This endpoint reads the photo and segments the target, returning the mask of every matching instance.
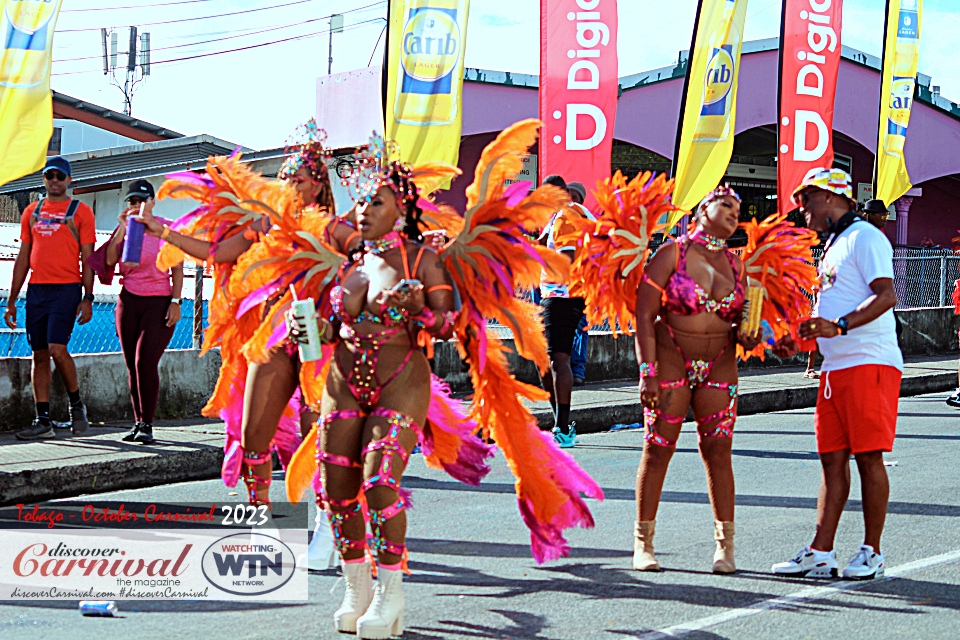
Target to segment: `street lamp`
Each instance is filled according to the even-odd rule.
[[[333,55],[333,33],[343,33],[344,18],[342,14],[334,14],[330,16],[329,41],[329,50],[328,71],[328,75],[332,75]]]

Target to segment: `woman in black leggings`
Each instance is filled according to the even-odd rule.
[[[180,300],[183,278],[183,267],[179,265],[166,272],[157,269],[156,261],[160,240],[145,234],[139,264],[122,263],[120,268],[122,290],[118,298],[115,311],[117,331],[128,372],[135,426],[121,439],[146,444],[154,442],[152,426],[159,395],[159,362],[171,339],[180,316]],[[120,259],[129,216],[139,212],[140,204],[154,198],[154,188],[147,180],[136,180],[130,186],[126,199],[130,207],[120,214],[118,225],[107,245],[106,256],[107,267],[111,272]]]

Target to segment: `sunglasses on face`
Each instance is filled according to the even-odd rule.
[[[67,177],[66,174],[58,170],[50,170],[43,174],[44,178],[50,181],[65,181]]]
[[[146,201],[146,199],[136,196],[132,196],[127,199],[128,204],[132,206],[138,206]]]

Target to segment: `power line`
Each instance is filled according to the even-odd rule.
[[[298,22],[266,28],[254,31],[249,31],[245,33],[231,35],[194,42],[153,48],[153,51],[165,50],[190,47],[266,33],[315,22],[329,20],[332,16],[323,16]],[[54,59],[54,62],[61,63],[96,59],[99,60],[103,56],[97,55],[62,59]],[[343,14],[363,11],[382,4],[382,2],[375,2],[368,5],[349,10],[343,12]]]
[[[330,29],[326,29],[320,31],[276,40],[268,42],[255,44],[221,51],[210,52],[177,58],[157,61],[152,61],[151,66],[163,64],[187,61],[201,58],[254,49],[277,44],[311,38],[329,33]],[[55,73],[51,74],[53,76],[62,76],[89,73],[101,73],[103,69],[91,70],[85,70]],[[358,28],[363,25],[378,22],[382,19],[378,18],[368,20],[355,23],[344,28],[345,32]]]
[[[200,3],[213,1],[215,0],[179,0],[174,2],[154,3],[145,5],[127,6],[118,6],[98,8],[72,9],[61,9],[60,13],[77,13],[94,11],[115,10],[140,9],[148,9],[158,7]]]
[[[138,24],[142,27],[171,24],[227,17],[240,15],[244,15],[250,13],[283,8],[313,2],[316,0],[294,0],[296,1],[275,5],[255,8],[219,14],[152,22]],[[101,27],[84,28],[57,30],[57,33],[72,33],[92,31],[100,31]],[[115,25],[110,28],[118,28],[123,25]],[[381,0],[381,3],[385,3],[385,0]]]

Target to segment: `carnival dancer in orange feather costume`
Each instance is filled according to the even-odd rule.
[[[692,406],[698,429],[700,450],[707,470],[709,494],[714,511],[716,548],[713,567],[715,573],[735,572],[733,548],[735,498],[731,454],[738,388],[737,351],[762,353],[760,319],[772,327],[774,338],[789,332],[790,321],[803,311],[803,286],[794,286],[799,278],[808,290],[815,275],[811,263],[789,261],[798,247],[809,258],[814,236],[790,234],[793,226],[778,219],[747,227],[750,242],[743,260],[727,248],[726,241],[738,228],[740,198],[730,187],[718,187],[696,208],[690,234],[664,243],[647,265],[650,238],[664,230],[667,215],[676,210],[671,201],[673,182],[647,172],[628,182],[619,173],[597,186],[598,222],[578,222],[576,232],[583,247],[572,267],[572,294],[585,296],[591,324],[608,319],[615,331],[635,332],[646,436],[636,484],[637,511],[633,567],[647,572],[660,570],[653,552],[655,521],[665,475],[687,412]],[[752,285],[763,288],[755,290],[753,325],[744,304]],[[807,269],[793,277],[783,265]]]
[[[521,514],[530,529],[533,553],[538,562],[566,555],[570,551],[562,535],[564,528],[594,524],[580,493],[600,499],[602,490],[542,431],[522,399],[543,400],[546,394],[537,388],[519,382],[507,371],[506,348],[487,327],[489,320],[498,320],[513,330],[519,353],[546,367],[546,345],[536,307],[514,297],[514,292],[538,281],[543,268],[560,278],[566,271],[565,259],[534,244],[529,238],[565,202],[566,194],[550,186],[530,192],[529,182],[504,188],[504,180],[520,172],[522,155],[536,140],[539,122],[529,121],[512,126],[483,152],[474,184],[467,190],[468,209],[464,217],[435,206],[423,196],[436,184],[453,176],[457,169],[440,165],[412,167],[396,160],[397,149],[378,137],[359,153],[361,169],[352,180],[358,192],[357,221],[365,246],[359,258],[344,265],[332,294],[333,316],[320,319],[324,332],[339,334],[323,393],[315,456],[306,442],[288,469],[287,485],[292,501],[300,497],[313,461],[318,467],[314,486],[331,519],[348,587],[342,606],[334,615],[337,629],[367,638],[383,638],[402,633],[404,605],[401,581],[407,558],[405,543],[408,494],[401,489],[402,475],[412,449],[419,439],[428,467],[441,468],[460,481],[476,485],[489,469],[485,461],[494,451],[475,435],[479,432],[496,440],[516,477]],[[456,337],[461,354],[470,364],[475,393],[469,414],[462,412],[441,380],[432,375],[420,346],[424,333],[429,340]],[[438,253],[424,246],[421,238],[427,216],[453,238]],[[373,590],[373,553],[378,557],[377,584]],[[454,306],[454,287],[464,302],[459,312]]]
[[[302,127],[279,174],[281,181],[268,180],[241,163],[239,154],[209,159],[204,175],[190,172],[171,175],[160,189],[159,197],[192,198],[202,205],[167,228],[154,219],[149,208],[142,216],[148,232],[165,240],[157,264],[184,259],[184,253],[213,264],[215,287],[209,306],[209,325],[205,333],[203,353],[218,345],[221,349],[222,366],[216,387],[202,414],[225,420],[227,434],[222,476],[227,486],[234,486],[242,476],[252,504],[268,504],[272,469],[271,450],[275,450],[285,465],[300,443],[300,436],[315,419],[297,393],[299,364],[295,345],[287,343],[282,313],[290,284],[303,288],[304,274],[290,265],[275,275],[269,260],[262,262],[279,241],[292,253],[314,247],[296,231],[315,232],[336,251],[359,242],[351,222],[337,218],[325,159],[328,153],[322,144],[325,136],[312,120]],[[334,260],[327,268],[335,274],[339,262]],[[291,245],[291,236],[300,241]]]

